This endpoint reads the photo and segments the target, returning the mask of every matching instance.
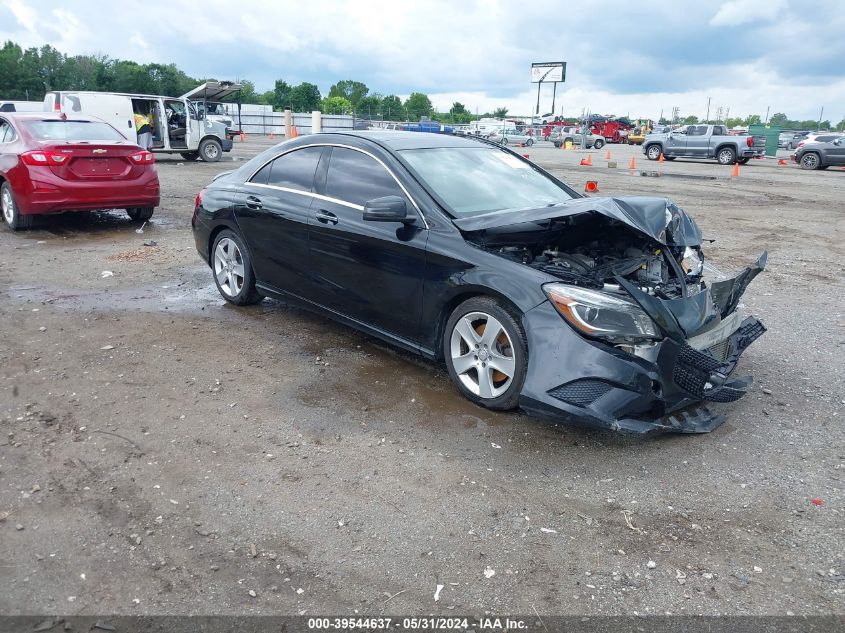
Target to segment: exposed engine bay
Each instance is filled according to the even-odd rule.
[[[613,219],[593,214],[550,219],[517,227],[507,227],[507,231],[489,229],[479,238],[480,246],[501,256],[527,265],[559,278],[564,283],[600,290],[618,290],[617,276],[626,279],[648,294],[668,299],[695,294],[700,289],[703,269],[703,255],[699,246],[663,245],[635,230],[631,226]]]

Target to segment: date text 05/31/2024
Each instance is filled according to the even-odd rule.
[[[405,617],[401,618],[381,617],[315,617],[307,619],[307,628],[313,630],[374,630],[378,629],[389,630],[450,630],[465,631],[469,629],[474,630],[523,630],[528,628],[527,623],[521,619],[493,617],[474,618],[460,617],[432,617]]]

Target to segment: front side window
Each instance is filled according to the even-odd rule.
[[[400,152],[401,156],[445,204],[452,215],[461,216],[479,215],[502,210],[533,209],[551,206],[573,199],[573,195],[531,165],[506,151],[488,147],[453,147],[405,150]]]
[[[377,161],[364,153],[341,147],[334,147],[330,158],[326,186],[326,195],[343,201],[362,206],[369,200],[387,196],[403,196],[403,192],[391,174]]]
[[[263,184],[306,192],[312,192],[314,185],[314,177],[322,151],[322,147],[309,147],[283,154],[263,167],[250,181],[256,184]]]
[[[36,140],[62,141],[122,141],[126,140],[118,131],[106,123],[94,121],[62,120],[26,120],[21,123]]]

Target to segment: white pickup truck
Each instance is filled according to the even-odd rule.
[[[744,164],[752,158],[764,156],[765,152],[765,136],[739,136],[729,135],[725,125],[689,125],[663,134],[650,134],[644,139],[643,151],[649,160],[658,160],[661,154],[669,160],[681,157],[687,158],[716,159],[720,164],[727,165],[737,163]]]

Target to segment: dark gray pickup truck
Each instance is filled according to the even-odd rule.
[[[737,136],[729,135],[726,127],[722,125],[690,125],[683,128],[662,134],[651,134],[646,137],[643,144],[643,151],[649,160],[658,160],[661,152],[668,161],[680,157],[688,158],[715,159],[721,164],[728,165],[738,162],[745,165],[751,158],[765,155],[765,136]]]

